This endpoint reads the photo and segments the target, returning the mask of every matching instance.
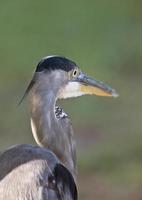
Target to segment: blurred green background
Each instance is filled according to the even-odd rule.
[[[79,185],[80,199],[86,200],[121,200],[138,200],[142,199],[142,110],[141,106],[142,102],[142,55],[142,1],[138,0],[125,0],[121,1],[107,0],[80,0],[76,1],[62,0],[58,1],[52,0],[44,0],[38,1],[28,0],[20,1],[22,0],[5,1],[1,0],[0,3],[0,150],[17,143],[34,143],[30,128],[30,119],[27,102],[18,107],[18,103],[31,77],[37,62],[46,55],[55,54],[63,55],[72,59],[80,66],[82,70],[98,79],[102,80],[114,87],[121,94],[118,99],[93,96],[85,96],[60,102],[66,112],[70,115],[76,135],[78,147]]]

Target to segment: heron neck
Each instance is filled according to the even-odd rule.
[[[47,96],[44,91],[39,92],[41,93],[37,92],[37,93],[35,92],[31,94],[30,103],[31,101],[31,126],[34,138],[39,145],[44,147],[48,147],[49,149],[49,143],[52,138],[56,139],[55,134],[56,136],[56,132],[54,129],[58,127],[59,128],[60,128],[57,122],[57,120],[55,116],[54,109],[56,100],[54,95],[52,91],[50,93],[49,91]],[[45,92],[47,93],[47,91]]]
[[[35,141],[36,139],[37,144],[43,147],[48,148],[56,154],[56,155],[60,160],[70,171],[75,178],[76,176],[76,161],[75,142],[73,136],[73,132],[72,127],[68,118],[65,118],[61,120],[56,118],[54,109],[56,101],[56,97],[52,91],[52,90],[48,91],[32,92],[30,96],[31,108],[31,123],[32,131]]]

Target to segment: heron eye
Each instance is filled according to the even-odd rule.
[[[73,77],[76,77],[78,74],[78,70],[76,69],[75,68],[72,74]]]

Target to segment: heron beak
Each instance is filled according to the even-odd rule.
[[[94,94],[100,96],[104,96],[117,97],[118,95],[116,91],[109,86],[102,82],[88,76],[81,72],[78,76],[69,81],[68,84],[63,87],[59,90],[58,97],[60,99],[64,99],[68,98],[81,96],[87,94],[93,95]]]
[[[81,94],[94,94],[99,96],[103,96],[118,97],[118,93],[116,91],[106,84],[102,82],[88,76],[81,72],[77,78],[75,79],[74,80],[74,81],[79,83],[80,87],[79,91],[83,93]]]

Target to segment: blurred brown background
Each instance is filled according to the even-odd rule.
[[[60,102],[64,109],[70,116],[76,133],[76,137],[78,144],[79,187],[81,200],[91,200],[95,199],[100,200],[138,200],[142,199],[142,110],[141,106],[142,102],[142,75],[142,1],[138,0],[126,0],[122,1],[106,0],[90,0],[86,1],[82,0],[75,1],[63,0],[58,1],[44,0],[40,1],[26,0],[25,1],[13,0],[13,1],[0,1],[0,149],[2,150],[14,144],[21,143],[34,143],[30,128],[28,105],[24,102],[19,108],[18,103],[31,77],[33,71],[38,61],[44,56],[52,54],[56,54],[63,55],[72,59],[79,65],[83,71],[111,85],[118,91],[120,95],[118,99],[93,96],[86,96]]]

